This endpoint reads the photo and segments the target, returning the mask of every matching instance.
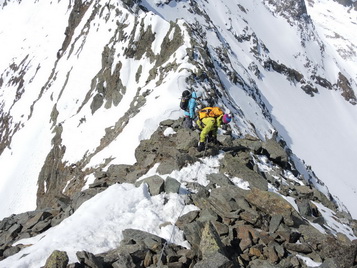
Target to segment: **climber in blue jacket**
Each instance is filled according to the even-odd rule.
[[[188,104],[188,108],[184,113],[185,118],[184,123],[184,127],[187,128],[192,129],[193,127],[193,120],[195,119],[196,115],[197,100],[201,97],[201,93],[199,92],[192,92],[191,97]]]

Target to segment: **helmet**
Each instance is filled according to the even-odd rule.
[[[202,93],[201,92],[197,92],[193,91],[192,94],[192,98],[197,99],[201,97],[202,95]]]
[[[197,99],[202,97],[202,92],[198,91],[197,93],[196,91],[196,97]]]
[[[230,121],[231,123],[231,115],[229,114],[224,114],[222,119],[223,123],[228,124]]]

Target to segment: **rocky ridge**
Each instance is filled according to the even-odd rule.
[[[304,178],[295,168],[283,143],[272,139],[265,142],[249,136],[233,139],[229,132],[219,137],[222,143],[221,152],[215,147],[209,147],[205,153],[198,153],[194,147],[197,143],[197,133],[180,129],[181,121],[164,121],[150,139],[142,141],[136,152],[137,163],[133,165],[112,165],[107,168],[82,171],[92,155],[74,163],[67,163],[62,159],[66,148],[61,136],[64,125],[56,119],[60,113],[55,103],[51,117],[54,135],[51,148],[38,179],[38,189],[37,210],[5,218],[0,223],[0,259],[7,258],[28,245],[16,244],[19,240],[39,234],[58,224],[71,215],[87,200],[116,183],[130,183],[138,185],[137,180],[158,162],[157,175],[144,179],[152,195],[168,192],[176,192],[182,187],[190,189],[186,202],[196,206],[201,210],[182,215],[176,223],[192,246],[190,250],[171,244],[154,235],[131,229],[124,231],[122,245],[112,251],[95,255],[89,252],[78,252],[78,264],[69,264],[65,252],[53,252],[45,267],[166,267],[306,267],[301,256],[306,256],[317,262],[322,263],[321,267],[351,267],[356,264],[356,243],[330,226],[321,213],[318,204],[335,212],[337,222],[345,224],[351,235],[356,235],[356,224],[348,214],[339,211],[333,199],[317,190],[310,181],[314,176]],[[206,84],[214,96],[227,100],[223,85],[217,76],[214,64],[218,62],[222,70],[234,85],[239,85],[256,99],[268,120],[270,115],[253,80],[249,82],[234,67],[228,44],[210,50],[204,38],[205,27],[187,24],[187,28],[191,31],[193,47],[187,48],[189,59],[198,69],[185,81],[197,89]],[[324,88],[339,91],[344,98],[352,104],[357,102],[348,75],[339,73],[336,81],[329,81],[314,71],[308,76],[271,57],[269,49],[248,25],[246,30],[233,35],[238,42],[251,44],[251,52],[255,57],[248,69],[254,73],[257,79],[262,79],[261,71],[277,72],[299,86],[312,98]],[[95,76],[87,97],[78,109],[79,112],[87,103],[93,114],[118,105],[127,90],[119,76],[124,61],[114,66],[115,48],[121,42],[126,41],[124,30],[127,24],[118,24],[111,42],[102,49],[102,65]],[[156,39],[151,27],[142,27],[139,18],[133,31],[141,34],[140,43],[129,38],[127,49],[123,52],[125,57],[138,60],[145,55],[155,62],[147,80],[156,80],[157,85],[162,83],[164,72],[180,67],[174,61],[162,66],[181,44],[183,31],[179,32],[179,25],[172,22],[167,34],[174,32],[174,39],[164,38],[160,55],[153,55],[146,45]],[[98,1],[93,9],[88,9],[88,1],[74,1],[63,43],[57,55],[58,61],[74,54],[74,33],[85,13],[93,12],[83,29],[89,29],[89,23],[97,14],[115,14],[119,16],[122,10],[108,4],[103,6]],[[194,163],[205,157],[222,154],[220,173],[206,174],[210,184],[204,185],[193,182],[181,183],[171,177],[163,179],[164,175]],[[99,151],[118,135],[127,122],[144,104],[151,90],[141,91],[140,86],[129,110],[106,133],[95,152]],[[306,8],[301,0],[294,9],[295,2],[287,0],[288,9],[279,2],[264,1],[270,5],[276,4],[271,11],[287,17],[292,24],[305,16]],[[0,147],[0,153],[11,144],[11,137],[22,125],[12,121],[11,114],[4,113],[0,124],[4,134]],[[26,57],[21,63],[10,65],[11,73],[20,75],[8,83],[18,83],[18,98],[24,91],[24,76],[29,65]],[[96,180],[87,190],[81,191],[85,176],[94,172]],[[250,190],[241,189],[231,181],[234,176],[249,182]],[[47,90],[55,80],[54,70],[40,92]],[[145,8],[136,5],[139,1],[122,1],[131,8]],[[177,134],[167,137],[163,133],[166,128],[173,128]],[[189,6],[198,12],[200,7],[193,1],[188,1]],[[143,76],[141,64],[136,73],[136,80]],[[207,15],[207,24],[219,33]],[[296,207],[281,197],[295,200]],[[5,81],[5,72],[0,79],[0,87]],[[240,6],[242,13],[250,12],[247,8]],[[304,30],[305,23],[302,19],[299,29]],[[76,177],[67,188],[67,180]],[[230,107],[237,109],[234,114],[242,114],[238,107]],[[79,125],[90,119],[82,117]],[[326,234],[314,228],[317,224]],[[307,65],[315,66],[307,59]],[[61,194],[66,186],[65,196]],[[325,50],[321,44],[321,54]],[[120,36],[119,42],[114,36]],[[110,163],[110,158],[103,165]],[[109,70],[114,69],[113,75]]]
[[[188,190],[186,203],[195,205],[200,209],[180,216],[175,224],[180,229],[191,246],[190,250],[171,243],[155,235],[138,230],[130,229],[123,230],[123,239],[119,247],[110,251],[95,255],[84,251],[77,252],[78,262],[69,264],[66,252],[54,251],[47,261],[45,267],[217,267],[308,267],[303,260],[305,256],[322,265],[318,267],[354,267],[357,263],[357,240],[352,241],[348,238],[357,235],[356,223],[348,214],[340,212],[332,198],[323,194],[296,170],[283,143],[272,139],[264,142],[253,137],[233,138],[229,128],[219,135],[220,147],[209,145],[206,151],[200,153],[195,149],[198,139],[198,131],[182,129],[182,121],[167,120],[162,122],[157,130],[149,140],[143,140],[135,151],[137,162],[133,165],[112,165],[105,171],[98,169],[95,174],[97,179],[87,189],[78,193],[71,199],[58,199],[58,208],[38,210],[8,217],[0,221],[0,258],[4,259],[18,252],[24,247],[31,246],[15,243],[21,239],[37,235],[58,224],[73,213],[82,203],[116,183],[132,183],[136,185],[147,183],[150,194],[155,195],[162,193],[178,192],[183,187]],[[218,173],[207,174],[209,185],[202,185],[197,182],[179,182],[173,177],[168,177],[164,180],[161,176],[199,161],[204,157],[212,157],[218,155],[222,156]],[[319,206],[335,211],[335,221],[344,225],[349,232],[349,237],[328,223],[321,213]],[[140,181],[136,181],[158,162],[157,174]],[[233,183],[235,176],[249,183],[249,189],[242,189]],[[164,131],[170,128],[174,135],[165,135]],[[287,200],[295,200],[295,205]]]

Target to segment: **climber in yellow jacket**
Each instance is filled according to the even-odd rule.
[[[217,136],[218,128],[223,124],[221,123],[228,124],[231,120],[231,116],[228,114],[223,114],[219,116],[215,118],[216,117],[208,117],[201,119],[197,120],[197,125],[201,130],[198,147],[197,149],[199,152],[204,151],[206,138],[209,138],[209,142],[210,141],[217,143]]]

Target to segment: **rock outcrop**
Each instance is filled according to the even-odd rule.
[[[175,224],[183,233],[192,248],[188,249],[168,242],[162,238],[139,230],[129,229],[124,230],[120,246],[110,251],[98,254],[82,251],[77,253],[78,263],[68,264],[68,258],[65,252],[55,251],[47,261],[45,267],[206,267],[308,267],[304,260],[306,258],[317,263],[321,263],[320,267],[352,267],[356,264],[357,242],[351,240],[345,235],[329,228],[316,206],[318,203],[335,212],[335,220],[345,224],[356,234],[357,229],[354,221],[346,214],[339,213],[334,201],[306,182],[299,172],[295,169],[288,152],[275,140],[261,141],[253,137],[235,139],[228,135],[219,135],[222,146],[209,145],[206,151],[198,153],[196,147],[199,131],[181,129],[182,120],[168,120],[163,122],[149,140],[143,140],[136,150],[137,162],[133,165],[112,165],[105,171],[99,169],[95,171],[96,179],[87,190],[78,193],[72,199],[63,201],[60,209],[28,212],[6,218],[0,222],[0,258],[4,259],[20,251],[24,246],[20,244],[14,245],[16,241],[39,234],[56,225],[69,216],[84,202],[115,183],[147,184],[151,195],[174,192],[178,194],[181,185],[175,178],[169,177],[165,180],[160,176],[180,169],[205,157],[221,154],[219,173],[207,174],[208,186],[192,182],[187,184],[188,189],[194,189],[188,195],[187,202],[194,205],[200,209],[180,216]],[[137,179],[158,163],[157,174],[138,182]],[[249,189],[240,188],[233,181],[233,177],[249,183]],[[163,135],[167,127],[172,129],[171,135]],[[262,168],[263,164],[270,169]],[[320,230],[316,229],[317,224]]]

